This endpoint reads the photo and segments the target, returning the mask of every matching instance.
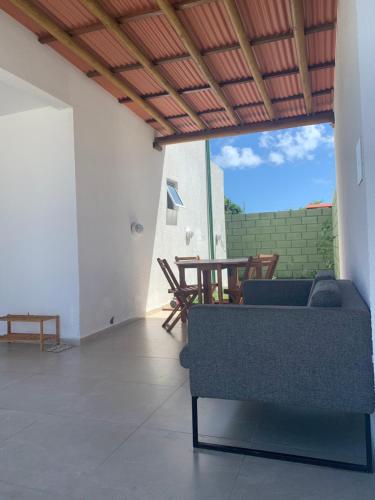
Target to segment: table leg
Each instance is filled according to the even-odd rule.
[[[218,291],[218,298],[219,304],[222,304],[224,302],[223,300],[223,296],[222,277],[222,269],[220,265],[218,265],[217,270]]]
[[[44,350],[44,325],[43,321],[44,320],[40,321],[40,351],[43,352]]]
[[[197,277],[198,295],[198,303],[201,304],[202,304],[202,276],[201,272],[199,268],[197,268]]]
[[[9,319],[7,322],[7,335],[10,336],[12,332],[11,327],[11,322]],[[8,343],[10,343],[9,341]]]
[[[183,267],[178,266],[179,272],[179,278],[180,286],[181,288],[186,287],[185,268]],[[181,315],[181,321],[182,323],[186,323],[187,321],[187,316],[186,311],[183,311]]]
[[[60,344],[60,318],[57,314],[56,319],[56,340],[55,338],[56,344]]]
[[[233,289],[237,286],[238,282],[238,268],[235,266],[228,266],[228,287],[229,289]]]
[[[186,287],[185,269],[185,268],[181,266],[177,266],[179,267],[179,276],[180,286],[182,287]]]
[[[228,266],[227,270],[228,278],[228,289],[231,290],[235,290],[238,286],[238,267],[236,266]],[[229,302],[233,304],[233,299],[229,294]]]
[[[212,302],[212,297],[211,276],[211,270],[204,270],[202,271],[203,275],[203,282],[204,302],[206,304],[211,304]]]

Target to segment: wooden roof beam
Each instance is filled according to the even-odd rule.
[[[304,21],[303,0],[291,0],[291,6],[293,29],[299,69],[307,114],[311,114],[313,110],[310,79],[309,77],[308,68],[307,54],[305,40]]]
[[[81,0],[84,6],[94,15],[100,20],[108,31],[115,36],[122,46],[128,51],[139,61],[142,66],[168,93],[172,97],[179,107],[187,113],[198,127],[200,129],[205,129],[206,125],[193,109],[188,105],[176,90],[160,72],[151,61],[139,48],[123,30],[113,17],[111,17],[96,0]]]
[[[10,0],[11,3],[56,38],[59,42],[70,50],[82,60],[95,69],[113,85],[127,95],[131,100],[137,104],[160,124],[167,132],[172,133],[177,130],[164,118],[160,112],[149,103],[139,96],[131,86],[114,74],[91,53],[79,45],[46,14],[28,0]]]
[[[250,73],[254,80],[261,96],[270,119],[273,120],[275,116],[271,101],[260,71],[252,48],[250,44],[246,33],[238,10],[236,5],[235,0],[224,0],[226,8],[235,32],[238,39],[246,62]]]
[[[206,63],[203,57],[180,20],[175,9],[169,0],[156,0],[159,7],[163,12],[178,35],[197,65],[198,68],[209,84],[217,98],[221,102],[232,121],[236,124],[240,124],[240,119],[234,111],[231,105],[213,76]]]
[[[315,113],[308,116],[305,115],[291,118],[286,118],[265,122],[226,127],[204,131],[194,132],[161,137],[156,137],[154,141],[154,148],[159,149],[164,145],[204,140],[260,132],[278,130],[322,123],[334,123],[334,115],[333,111]]]

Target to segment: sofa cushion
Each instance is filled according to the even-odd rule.
[[[325,269],[327,270],[321,270],[317,272],[315,277],[314,280],[316,282],[323,280],[335,280],[335,274],[333,270]]]
[[[314,280],[311,287],[307,303],[309,305],[312,294],[314,290],[315,286],[319,281],[326,280],[335,280],[335,275],[334,271],[328,269],[326,270],[321,270],[316,273]]]
[[[308,306],[313,307],[340,307],[342,304],[342,298],[340,288],[335,280],[323,279],[314,284],[314,286],[309,298]]]

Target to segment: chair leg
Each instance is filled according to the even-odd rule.
[[[163,323],[162,326],[165,330],[166,329],[169,333],[171,329],[170,326],[170,322],[174,317],[181,309],[182,307],[180,303],[173,309],[173,310]],[[180,316],[179,314],[178,317]],[[172,327],[173,329],[173,326]]]
[[[168,332],[170,333],[174,327],[178,322],[181,318],[184,312],[184,307],[182,307],[179,313],[174,320],[169,326]]]
[[[165,320],[162,325],[163,327],[164,328],[169,322],[173,317],[179,308],[179,304],[178,306],[176,306]]]

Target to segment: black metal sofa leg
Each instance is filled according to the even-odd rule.
[[[337,461],[297,455],[247,448],[209,443],[199,441],[198,432],[198,397],[192,396],[192,424],[193,446],[195,448],[239,454],[259,457],[307,464],[334,468],[354,471],[371,473],[373,472],[372,451],[371,424],[370,415],[364,414],[365,426],[366,464],[358,464],[354,463]]]

